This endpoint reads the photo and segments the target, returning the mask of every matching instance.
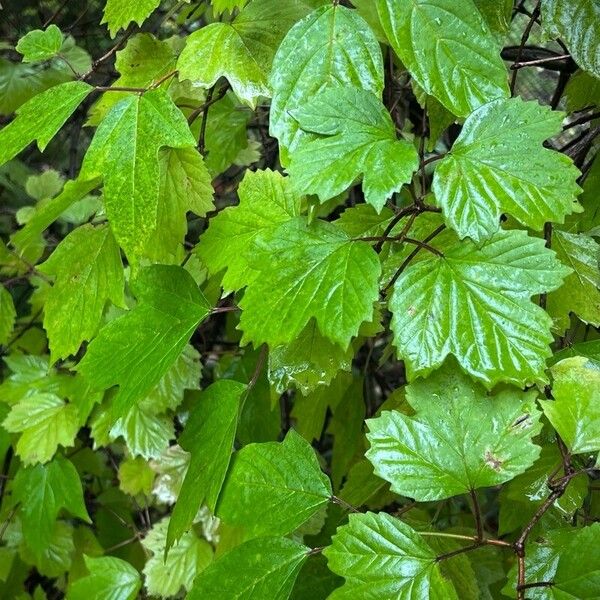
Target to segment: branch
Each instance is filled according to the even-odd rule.
[[[520,45],[517,52],[514,64],[517,64],[521,62],[522,54],[532,29],[537,19],[540,15],[541,0],[538,0],[535,7],[532,12],[531,16],[522,36]],[[517,77],[519,70],[514,68],[511,79],[510,86],[511,97],[515,92]]]

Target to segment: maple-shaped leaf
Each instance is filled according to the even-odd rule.
[[[546,308],[548,312],[554,319],[555,323],[562,332],[570,326],[570,312],[575,313],[581,320],[596,327],[600,326],[600,245],[592,237],[587,235],[554,230],[552,236],[552,248],[556,253],[561,262],[573,270],[559,289],[548,295]]]
[[[475,384],[451,362],[425,380],[416,380],[408,386],[406,391],[408,403],[415,411],[414,416],[408,416],[396,410],[383,412],[379,417],[368,420],[370,449],[366,455],[373,465],[375,474],[391,483],[391,491],[422,501],[438,500],[465,493],[481,487],[490,487],[501,484],[524,472],[539,456],[540,448],[532,443],[532,438],[541,430],[535,392],[523,392],[510,389],[489,396],[481,385]]]
[[[299,434],[290,430],[283,441],[247,445],[236,454],[226,481],[218,508],[217,514],[225,523],[242,527],[245,539],[272,535],[287,535],[304,523],[329,501],[332,492],[329,480],[321,471],[314,450]]]
[[[270,96],[268,80],[274,55],[283,38],[291,26],[305,16],[318,4],[324,4],[324,0],[289,0],[279,3],[274,3],[270,0],[253,0],[237,14],[231,22],[216,22],[201,28],[187,37],[185,47],[180,56],[177,65],[181,78],[190,80],[195,84],[207,88],[212,87],[220,77],[226,77],[238,98],[254,108],[259,97]]]
[[[32,30],[20,38],[15,48],[23,57],[23,62],[34,62],[48,60],[54,57],[60,50],[63,43],[63,36],[61,31],[55,24],[51,24],[44,30]]]
[[[453,0],[414,0],[410,2],[399,2],[395,0],[376,0],[381,24],[393,48],[414,79],[427,93],[436,98],[455,115],[465,117],[479,106],[496,98],[509,97],[507,70],[500,56],[501,47],[472,0],[463,0],[458,3]]]
[[[377,39],[364,19],[355,11],[334,3],[317,9],[292,27],[279,47],[274,59],[270,80],[272,99],[270,114],[270,133],[279,139],[281,160],[284,165],[288,163],[288,152],[295,147],[303,134],[291,113],[300,108],[326,85],[346,85],[366,89],[381,98],[384,84],[382,55]]]
[[[255,172],[247,171],[238,189],[239,205],[234,207],[227,207],[210,220],[208,229],[201,237],[195,250],[212,275],[224,271],[222,284],[226,292],[243,288],[259,274],[251,268],[247,256],[256,237],[271,232],[281,224],[299,215],[301,210],[301,197],[292,190],[289,179],[276,172],[265,170]]]
[[[114,106],[100,124],[85,156],[80,177],[90,178],[101,176],[104,181],[104,202],[108,218],[116,238],[130,260],[142,255],[145,246],[157,227],[159,210],[160,172],[159,152],[162,147],[179,148],[195,147],[195,142],[184,116],[165,92],[157,88],[142,95],[129,95]]]
[[[391,195],[401,189],[402,185],[409,182],[418,165],[418,156],[413,144],[396,138],[395,127],[387,110],[378,97],[368,91],[350,87],[326,89],[292,113],[303,131],[317,134],[316,138],[301,142],[292,153],[288,171],[296,189],[303,194],[316,194],[323,203],[350,188],[354,181],[362,177],[365,200],[380,212]]]
[[[76,353],[83,341],[92,339],[99,327],[106,304],[110,301],[117,306],[124,307],[124,274],[119,249],[110,228],[105,225],[97,227],[85,225],[72,231],[58,246],[47,261],[38,267],[41,272],[54,277],[54,282],[47,295],[44,307],[44,327],[47,331],[51,353],[51,363]]]
[[[324,550],[330,570],[345,578],[345,584],[330,595],[330,600],[353,600],[359,598],[393,598],[397,600],[411,600],[415,598],[459,600],[452,583],[443,576],[434,550],[426,544],[418,532],[400,520],[388,514],[368,512],[364,514],[351,514],[347,525],[340,526],[332,539],[332,544]]]
[[[541,106],[536,102],[526,102],[517,97],[509,100],[496,100],[479,108],[468,117],[459,136],[448,154],[437,166],[432,187],[437,203],[442,207],[446,221],[462,238],[468,236],[477,243],[487,239],[499,229],[501,213],[508,213],[530,228],[541,230],[547,221],[563,222],[566,215],[582,210],[576,202],[576,197],[581,190],[577,184],[579,172],[568,157],[561,153],[543,147],[542,142],[560,131],[564,114]],[[524,170],[522,157],[527,155],[528,165]]]
[[[84,501],[81,482],[76,469],[70,461],[59,456],[48,464],[18,469],[15,477],[13,492],[14,502],[21,502],[21,507],[19,512],[23,531],[28,546],[37,557],[41,558],[52,539],[55,522],[61,510],[66,509],[71,515],[91,524]]]
[[[545,359],[550,355],[551,319],[544,310],[530,300],[532,295],[551,291],[559,287],[570,270],[558,261],[554,252],[545,248],[543,239],[529,237],[523,230],[500,231],[480,247],[469,241],[460,241],[451,231],[447,230],[430,242],[440,255],[423,248],[411,264],[398,278],[388,305],[393,314],[391,326],[399,356],[405,361],[410,381],[417,376],[425,376],[440,366],[448,355],[453,354],[465,371],[489,387],[501,381],[523,386],[535,381],[544,382]]]
[[[107,389],[118,384],[119,390],[114,400],[114,417],[124,416],[134,403],[144,398],[160,380],[178,358],[197,326],[210,313],[210,306],[187,271],[178,266],[154,265],[140,270],[138,277],[131,283],[138,303],[133,309],[104,326],[88,348],[86,354],[78,366],[78,370],[95,389]]]
[[[4,164],[19,153],[36,139],[39,150],[43,152],[48,144],[83,100],[84,100],[94,88],[83,81],[72,81],[55,86],[33,97],[17,109],[15,118],[0,130],[0,165]]]
[[[245,542],[221,556],[196,577],[194,584],[187,597],[188,600],[203,600],[209,598],[213,600],[229,600],[236,598],[251,600],[283,600],[288,598],[301,567],[308,557],[309,548],[287,538],[265,537]]]
[[[344,348],[348,347],[352,337],[358,334],[361,323],[370,319],[373,314],[373,305],[378,297],[378,280],[381,269],[379,260],[374,250],[363,242],[355,241],[334,223],[318,221],[308,225],[305,218],[300,217],[289,221],[257,240],[248,256],[251,267],[260,272],[260,276],[248,286],[239,306],[243,309],[239,328],[244,332],[243,343],[252,341],[256,346],[265,342],[272,346],[293,341],[300,334],[311,318],[315,319],[321,333]]]
[[[108,27],[111,37],[114,38],[119,30],[127,28],[130,23],[134,21],[140,26],[159,5],[160,0],[106,0],[101,23],[106,23]]]

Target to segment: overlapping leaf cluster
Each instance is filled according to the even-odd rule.
[[[94,0],[87,7],[52,0],[11,13],[0,52],[0,236],[0,598],[159,598],[284,600],[361,599],[596,598],[600,588],[598,452],[600,448],[600,132],[600,2],[596,0],[352,0],[214,0],[208,1]]]

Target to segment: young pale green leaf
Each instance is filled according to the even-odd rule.
[[[119,30],[127,28],[130,23],[134,21],[141,26],[142,24],[159,5],[160,0],[106,0],[106,2],[101,23],[106,23],[113,39]]]
[[[268,360],[268,374],[269,380],[279,394],[291,387],[295,388],[305,396],[320,387],[329,385],[339,371],[350,371],[353,353],[351,346],[345,350],[325,337],[320,333],[313,318],[294,341],[278,346],[270,350]]]
[[[206,88],[212,87],[220,77],[226,77],[238,98],[254,108],[259,97],[270,96],[268,79],[275,52],[290,27],[305,16],[317,5],[324,4],[325,0],[290,0],[276,4],[269,0],[252,0],[230,23],[218,22],[201,28],[189,36],[177,64],[180,76]]]
[[[415,530],[398,519],[384,513],[376,514],[369,512],[364,514],[351,514],[347,525],[340,527],[332,539],[332,544],[324,550],[330,570],[346,579],[345,584],[330,595],[330,600],[353,600],[359,598],[393,598],[397,600],[411,600],[415,598],[426,598],[438,600],[459,600],[451,582],[445,579],[440,570],[435,553]]]
[[[467,236],[479,243],[493,235],[499,228],[501,213],[509,213],[522,223],[536,230],[541,230],[547,221],[563,222],[566,215],[581,210],[575,199],[581,190],[577,184],[578,170],[567,156],[541,146],[545,139],[561,131],[563,114],[541,106],[536,102],[526,102],[518,98],[507,100],[496,100],[479,108],[468,117],[460,134],[449,153],[440,163],[435,172],[433,190],[437,203],[442,207],[446,221],[462,238]],[[529,166],[524,170],[522,158],[526,154]]]
[[[410,180],[418,165],[418,156],[413,144],[396,138],[395,127],[387,110],[378,97],[369,91],[350,87],[338,88],[328,88],[291,113],[303,131],[313,133],[319,137],[305,140],[292,152],[288,171],[296,189],[303,194],[316,194],[323,203],[350,188],[354,181],[362,177],[365,200],[381,212],[388,198]]]
[[[596,362],[583,357],[572,357],[561,361],[552,367],[551,371],[554,379],[552,391],[554,400],[546,400],[541,402],[544,413],[566,444],[571,453],[575,454],[600,451],[600,364]]]
[[[51,24],[44,30],[35,30],[29,31],[26,35],[19,39],[15,49],[23,56],[23,62],[27,63],[47,60],[53,58],[60,50],[63,43],[63,36],[61,31],[56,25]]]
[[[181,112],[163,90],[153,90],[141,95],[129,95],[113,107],[99,126],[84,159],[81,173],[88,178],[102,176],[104,181],[104,203],[109,220],[118,242],[131,260],[140,256],[158,224],[160,181],[160,167],[159,152],[161,148],[186,148],[195,146],[195,141]]]
[[[398,278],[388,305],[393,313],[391,325],[399,355],[406,363],[409,380],[417,376],[425,376],[438,367],[452,353],[465,371],[489,387],[503,380],[521,386],[536,381],[545,381],[545,359],[551,354],[548,344],[553,340],[550,333],[551,319],[540,307],[529,300],[532,295],[551,291],[559,287],[563,279],[569,272],[544,245],[544,240],[530,237],[523,231],[500,231],[479,248],[469,241],[461,242],[448,229],[431,242],[443,257],[422,249],[417,258]]]
[[[201,506],[205,503],[213,513],[230,463],[242,397],[248,386],[236,381],[222,379],[215,382],[201,393],[190,414],[188,421],[179,441],[183,449],[191,453],[189,466],[170,520],[167,538],[167,550],[190,528]]]
[[[21,434],[16,445],[16,451],[26,466],[37,463],[45,463],[52,459],[59,446],[67,447],[72,446],[80,426],[79,411],[77,405],[70,403],[65,403],[58,395],[51,393],[32,393],[13,406],[10,412],[2,424],[7,431]]]
[[[275,56],[270,81],[273,96],[270,111],[270,133],[279,139],[281,162],[288,164],[288,152],[296,147],[300,139],[304,136],[292,114],[325,86],[331,84],[338,86],[347,85],[365,89],[380,97],[384,88],[383,65],[380,47],[375,36],[367,24],[357,12],[334,3],[316,10],[292,27],[281,44]]]
[[[141,580],[138,572],[130,563],[115,557],[101,557],[95,558],[88,556],[84,556],[85,564],[88,574],[73,582],[67,591],[66,600],[134,600],[137,596],[141,586]]]
[[[144,548],[150,552],[151,556],[144,566],[145,588],[151,596],[158,596],[162,598],[169,598],[176,595],[182,590],[189,591],[196,576],[205,569],[213,561],[213,550],[207,541],[200,538],[192,531],[186,532],[172,549],[166,557],[165,549],[167,544],[167,533],[169,526],[169,519],[165,518],[154,526],[142,542]]]
[[[147,461],[139,457],[125,459],[120,463],[118,471],[119,487],[123,492],[132,496],[143,494],[147,496],[150,494],[154,480],[154,472],[149,466]]]
[[[224,487],[217,514],[225,523],[240,526],[244,531],[245,539],[274,535],[287,535],[304,523],[329,501],[332,492],[329,480],[321,471],[314,450],[299,434],[290,430],[283,441],[247,445],[236,454]]]
[[[0,344],[6,344],[10,338],[13,330],[16,318],[16,312],[12,296],[8,289],[3,286],[0,286]]]
[[[211,4],[215,13],[217,14],[221,14],[226,11],[233,12],[237,8],[243,8],[248,1],[249,0],[211,0]]]
[[[199,152],[194,148],[183,148],[181,149],[169,149],[162,158],[159,197],[157,208],[157,225],[147,241],[143,254],[145,258],[161,263],[170,263],[179,264],[184,256],[183,242],[188,229],[186,215],[188,211],[203,217],[210,211],[214,209],[211,177]]]
[[[459,117],[465,117],[480,106],[492,100],[509,96],[507,72],[500,55],[500,46],[472,0],[414,0],[410,2],[399,2],[395,0],[377,0],[380,21],[393,48],[412,76],[425,91],[439,100],[446,108]]]
[[[141,270],[132,286],[139,303],[130,311],[104,326],[88,348],[86,354],[78,366],[78,370],[95,389],[107,389],[118,384],[119,390],[114,400],[114,417],[121,417],[138,401],[144,398],[160,380],[178,358],[198,324],[209,315],[210,307],[191,276],[180,266],[155,265]]]
[[[214,562],[197,577],[188,595],[187,600],[284,600],[288,598],[301,567],[308,557],[309,548],[286,538],[268,537],[248,541],[230,551]]]
[[[355,241],[334,224],[321,221],[308,225],[304,218],[296,218],[284,224],[256,241],[249,256],[251,267],[260,272],[260,277],[249,285],[239,306],[243,309],[239,327],[244,332],[243,343],[253,342],[257,345],[265,342],[273,346],[290,342],[298,337],[311,318],[315,319],[321,333],[343,348],[347,348],[352,337],[358,334],[361,323],[372,318],[374,302],[378,299],[378,280],[381,270],[379,259],[373,249],[363,242]]]
[[[542,17],[544,26],[564,42],[577,65],[600,79],[600,53],[598,49],[600,45],[600,0],[542,0]]]
[[[412,417],[397,411],[387,411],[377,418],[368,420],[370,449],[365,456],[373,463],[375,474],[389,482],[393,491],[420,501],[438,500],[465,493],[478,488],[495,486],[510,480],[530,467],[539,456],[540,448],[530,441],[541,429],[534,393],[506,390],[492,396],[462,373],[453,361],[427,379],[414,381],[407,387],[407,400],[417,413]]]
[[[239,290],[256,278],[257,273],[252,270],[246,258],[256,238],[274,231],[279,225],[300,215],[301,207],[301,197],[292,190],[289,179],[276,172],[266,170],[253,172],[247,171],[238,189],[239,206],[226,208],[210,221],[208,229],[200,238],[200,242],[195,250],[213,275],[225,270],[222,283],[225,291]]]
[[[180,493],[181,487],[189,465],[191,455],[176,444],[168,447],[162,455],[155,460],[150,461],[150,466],[157,475],[154,482],[152,493],[160,504],[171,505],[175,503]]]
[[[44,309],[44,327],[48,335],[51,352],[51,363],[77,352],[82,342],[93,338],[100,325],[105,307],[108,301],[117,306],[124,307],[124,274],[119,249],[110,228],[105,225],[97,227],[85,225],[76,229],[61,242],[47,261],[37,268],[42,272],[55,278],[54,283],[47,294]]]
[[[94,88],[83,81],[74,81],[57,85],[35,96],[17,109],[15,118],[7,125],[0,130],[0,166],[16,156],[32,142],[36,139],[39,150],[43,152],[51,140],[79,105],[89,94]]]
[[[80,478],[73,464],[65,458],[58,456],[48,464],[19,469],[15,477],[13,491],[13,498],[15,502],[21,502],[21,507],[19,512],[24,536],[30,542],[29,547],[39,559],[52,540],[55,522],[61,509],[65,509],[72,515],[86,522],[91,523],[84,501]]]
[[[546,309],[553,318],[561,331],[566,330],[571,322],[569,316],[572,311],[583,321],[596,327],[600,326],[600,246],[592,237],[582,234],[571,233],[555,230],[552,237],[552,247],[563,264],[571,268],[573,272],[565,279],[565,283],[557,290],[548,295]]]

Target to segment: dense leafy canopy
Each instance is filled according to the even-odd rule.
[[[597,598],[600,587],[598,540],[600,513],[600,119],[600,0],[90,0],[86,2],[2,0],[0,37],[0,597],[21,600],[115,600],[187,598],[193,600],[455,600]]]

